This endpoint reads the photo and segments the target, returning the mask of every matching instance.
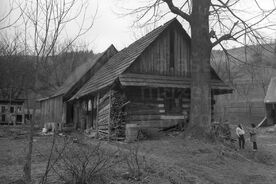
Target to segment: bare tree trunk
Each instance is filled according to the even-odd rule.
[[[24,173],[24,178],[26,183],[31,183],[31,169],[32,157],[33,143],[34,127],[34,118],[33,116],[30,122],[30,129],[28,145],[28,152],[26,156],[26,162],[23,169]],[[28,104],[28,117],[30,120],[29,106]]]
[[[32,114],[31,112],[30,114],[30,104],[29,106],[30,99],[28,95],[27,96],[27,107],[28,119],[30,120],[30,124],[28,144],[28,152],[26,156],[25,164],[23,168],[24,175],[24,179],[26,183],[31,183],[32,178],[31,177],[31,168],[32,158],[33,144],[34,128],[35,122],[35,118],[34,120],[36,113],[36,105],[34,108]],[[28,90],[27,89],[26,94],[28,94]],[[31,118],[31,113],[32,115],[32,117]]]
[[[206,136],[209,132],[211,120],[211,98],[210,75],[210,62],[211,46],[211,42],[209,36],[209,14],[210,0],[193,0],[193,10],[191,16],[191,35],[192,39],[191,46],[192,53],[191,60],[191,75],[192,79],[191,86],[191,104],[190,131],[191,135],[197,137],[200,135]]]

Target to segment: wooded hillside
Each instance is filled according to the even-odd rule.
[[[75,52],[65,52],[59,55],[50,56],[47,63],[39,63],[39,68],[38,77],[36,80],[34,74],[35,65],[36,65],[34,56],[13,55],[3,56],[0,57],[0,98],[10,98],[14,99],[19,98],[26,98],[24,92],[27,89],[39,94],[39,96],[46,96],[52,94],[57,88],[61,86],[66,79],[74,69],[83,63],[92,60],[96,55],[91,51],[79,51]]]

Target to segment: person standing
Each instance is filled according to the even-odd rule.
[[[244,149],[245,144],[245,140],[244,136],[245,132],[242,126],[240,125],[242,124],[239,124],[236,129],[236,133],[238,137],[239,144],[239,148],[242,149]]]
[[[253,151],[257,151],[257,139],[256,141],[257,137],[257,132],[256,127],[254,123],[252,123],[251,126],[252,127],[249,133],[250,133],[250,140],[253,144]]]

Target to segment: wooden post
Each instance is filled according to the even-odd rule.
[[[111,102],[112,104],[111,99],[112,92],[110,89],[109,94],[109,108],[108,123],[108,141],[110,141],[111,137],[111,119],[110,121],[111,117]]]
[[[62,107],[62,121],[60,125],[59,126],[59,130],[63,130],[62,129],[65,125],[67,122],[67,103],[65,102],[63,102]]]
[[[89,98],[87,98],[85,102],[86,108],[86,114],[85,112],[86,116],[85,114],[86,119],[85,117],[86,121],[86,129],[89,129],[90,128],[89,124],[90,124],[89,119],[89,115],[88,111],[89,113],[88,108]]]
[[[95,101],[97,101],[96,105],[97,103],[97,107],[96,122],[95,121],[96,128],[96,138],[98,138],[98,133],[99,135],[98,128],[99,114],[99,102],[100,94],[98,91],[97,96],[97,100]]]

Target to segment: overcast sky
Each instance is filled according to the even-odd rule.
[[[135,38],[139,37],[144,34],[145,31],[137,31],[137,29],[133,29],[132,24],[135,18],[136,17],[127,16],[123,17],[115,13],[119,11],[121,6],[130,7],[135,7],[139,1],[129,0],[89,0],[89,10],[88,12],[91,17],[95,12],[95,8],[98,4],[98,11],[95,23],[91,31],[90,31],[80,39],[89,44],[89,48],[93,49],[94,52],[100,52],[107,48],[110,44],[114,44],[116,48],[120,50],[128,45],[133,42]],[[252,9],[255,5],[253,0],[242,0],[239,8],[250,11],[254,14],[254,9]],[[8,8],[8,0],[1,0],[0,15],[3,15]],[[270,8],[272,0],[262,0],[260,5],[264,8]],[[170,15],[157,24],[162,24],[173,17],[175,15]],[[70,37],[70,33],[74,33],[75,26],[72,26],[66,31]],[[275,32],[271,30],[269,34],[273,37],[275,37]],[[136,35],[134,32],[136,31]],[[146,0],[139,0],[144,1]]]

